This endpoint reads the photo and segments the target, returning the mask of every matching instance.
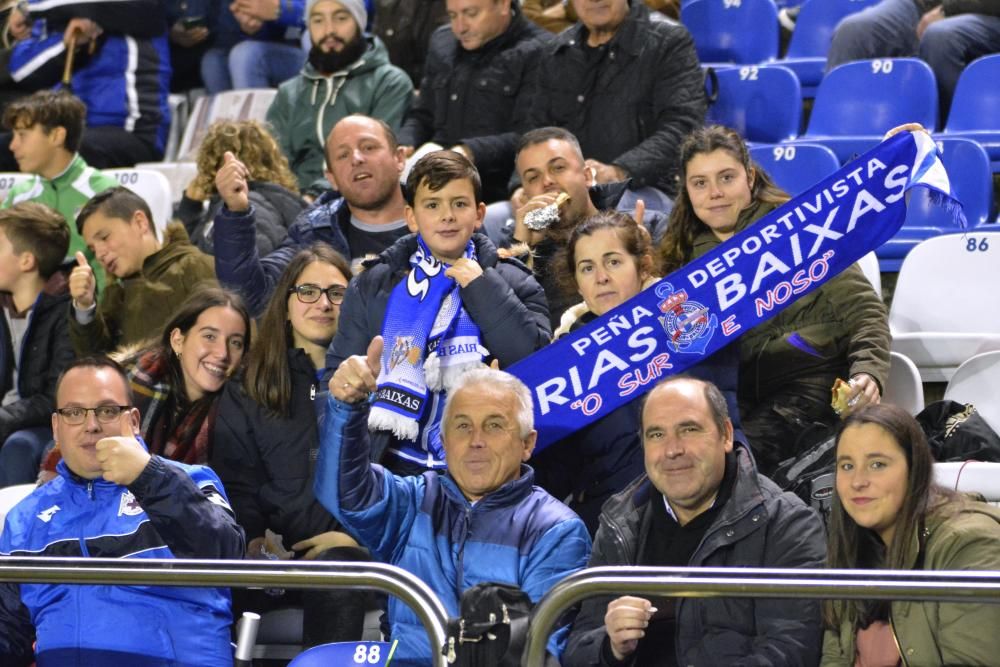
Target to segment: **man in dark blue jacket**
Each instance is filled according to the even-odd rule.
[[[355,269],[365,257],[377,255],[410,231],[404,220],[405,201],[399,181],[405,161],[392,129],[382,121],[362,115],[350,115],[338,122],[327,139],[326,148],[328,167],[327,178],[338,192],[327,192],[289,226],[287,238],[278,248],[262,258],[256,249],[255,210],[248,200],[248,170],[236,159],[228,161],[216,175],[216,186],[225,205],[215,219],[214,243],[217,276],[222,286],[241,292],[254,315],[262,312],[280,275],[297,251],[317,241],[326,242],[350,260]]]
[[[56,410],[52,415],[53,433],[63,456],[56,478],[40,487],[8,513],[0,541],[0,555],[21,557],[38,556],[136,558],[242,558],[245,549],[243,530],[237,525],[218,477],[208,467],[183,465],[149,454],[138,436],[140,420],[125,373],[116,363],[104,358],[86,358],[71,363],[56,385]],[[0,583],[0,665],[19,667],[37,661],[37,665],[113,664],[137,666],[171,664],[210,666],[232,666],[230,597],[227,589],[211,588]]]

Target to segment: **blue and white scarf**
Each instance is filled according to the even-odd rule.
[[[374,402],[369,414],[369,428],[390,431],[401,440],[416,440],[430,392],[446,392],[463,372],[480,366],[488,352],[481,342],[479,328],[462,306],[458,283],[444,274],[448,266],[434,257],[422,238],[417,236],[418,247],[409,260],[411,268],[406,278],[398,283],[389,297],[382,332],[384,346]],[[470,239],[463,256],[477,262],[474,245]]]
[[[535,426],[538,431],[537,452],[649,391],[661,377],[680,373],[820,286],[897,233],[906,218],[906,191],[917,185],[930,189],[932,199],[945,206],[962,229],[966,223],[932,139],[924,132],[904,132],[884,142],[722,244],[592,322],[507,369],[531,388],[535,404]]]

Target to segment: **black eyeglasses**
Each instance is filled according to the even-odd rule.
[[[133,406],[105,405],[90,408],[78,407],[73,407],[59,408],[56,411],[67,425],[82,425],[86,420],[86,416],[88,412],[93,411],[97,420],[102,423],[113,423],[118,419],[122,412],[131,408]]]
[[[299,301],[306,304],[316,303],[320,298],[324,292],[331,304],[338,305],[342,303],[346,291],[346,287],[341,285],[333,285],[325,289],[315,284],[303,284],[289,288],[289,294],[295,293]]]

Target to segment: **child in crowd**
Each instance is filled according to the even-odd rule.
[[[407,179],[406,223],[418,233],[404,237],[365,265],[365,271],[349,285],[342,307],[339,328],[328,353],[328,366],[336,371],[332,383],[358,399],[372,390],[377,392],[369,423],[373,430],[373,452],[386,452],[386,465],[400,475],[445,468],[439,423],[447,390],[464,371],[495,358],[503,368],[525,357],[546,344],[551,333],[544,293],[529,270],[516,260],[501,258],[487,237],[477,233],[485,213],[478,171],[463,155],[447,150],[430,153],[415,164]],[[371,340],[380,334],[385,342],[379,368],[370,367],[364,355]]]
[[[0,486],[34,482],[44,448],[52,440],[51,415],[55,407],[54,394],[57,378],[74,357],[67,331],[65,278],[57,271],[69,247],[69,229],[58,212],[41,204],[25,202],[0,211],[0,289],[4,315],[0,322],[0,444]]]
[[[4,208],[25,201],[34,201],[56,209],[69,227],[70,238],[69,253],[84,252],[93,270],[98,290],[104,290],[105,273],[76,229],[74,221],[87,200],[95,194],[117,186],[115,178],[89,166],[78,152],[85,128],[86,108],[81,100],[66,91],[42,90],[11,103],[3,114],[3,127],[12,132],[10,147],[21,172],[35,176],[12,187],[3,203]]]
[[[149,207],[143,199],[127,188],[117,187],[94,196],[81,211],[76,222],[78,230],[105,270],[119,280],[108,285],[97,304],[95,275],[82,253],[76,254],[77,264],[70,275],[69,286],[72,298],[70,332],[74,348],[78,355],[105,353],[121,345],[131,345],[158,334],[173,312],[202,283],[216,284],[213,259],[192,245],[182,224],[174,223],[167,226],[163,243],[158,238]]]

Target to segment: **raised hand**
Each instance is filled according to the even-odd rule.
[[[377,388],[377,379],[381,369],[381,358],[384,346],[382,336],[376,336],[371,342],[365,355],[354,355],[345,360],[338,368],[331,379],[329,386],[331,394],[339,400],[349,403],[355,403],[365,399],[372,392]]]
[[[225,151],[224,156],[224,163],[217,173],[215,179],[215,184],[220,196],[229,210],[236,213],[246,212],[250,208],[248,182],[250,174],[246,166],[229,151]]]
[[[123,410],[119,418],[119,435],[106,437],[96,442],[96,458],[101,467],[103,478],[107,481],[124,486],[127,486],[136,480],[148,463],[151,457],[135,437],[137,421],[135,409]]]
[[[77,264],[70,273],[69,281],[69,291],[75,305],[78,309],[87,310],[95,303],[96,287],[96,281],[93,270],[82,252],[76,251],[75,256]]]

